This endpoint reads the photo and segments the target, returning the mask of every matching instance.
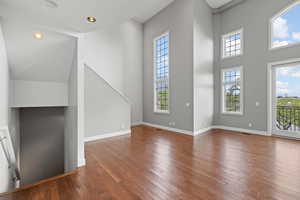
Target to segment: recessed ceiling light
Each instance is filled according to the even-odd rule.
[[[94,17],[87,17],[87,21],[91,23],[95,23],[96,22],[96,18]]]
[[[43,34],[39,32],[38,32],[34,34],[34,38],[39,40],[43,39]]]

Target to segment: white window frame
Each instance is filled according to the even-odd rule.
[[[225,68],[221,70],[221,112],[222,114],[237,115],[243,115],[244,113],[244,77],[243,66],[239,66],[237,67]],[[224,89],[224,85],[225,87],[224,80],[224,76],[225,72],[236,70],[239,69],[240,71],[240,112],[233,112],[225,111],[225,106]]]
[[[154,105],[153,103],[154,109],[154,113],[163,114],[170,114],[170,33],[171,32],[167,31],[162,34],[158,36],[153,39],[153,82],[154,80],[153,84],[154,88],[153,87],[154,99]],[[157,61],[156,54],[156,41],[162,37],[167,36],[168,34],[169,40],[168,48],[169,55],[168,64],[169,68],[168,73],[169,71],[168,88],[168,102],[167,100],[168,106],[168,110],[161,110],[157,108],[157,101],[156,84],[156,59]]]
[[[221,40],[222,44],[221,47],[222,59],[231,58],[241,56],[243,55],[244,43],[244,37],[243,28],[242,28],[240,29],[239,29],[235,31],[222,35],[222,39]],[[232,35],[238,34],[239,32],[241,36],[241,45],[240,52],[242,52],[238,55],[228,56],[225,55],[226,50],[225,52],[225,38]]]
[[[269,49],[270,51],[280,49],[292,47],[300,45],[300,42],[292,43],[294,44],[289,44],[285,46],[273,47],[273,22],[279,17],[283,15],[289,11],[291,9],[299,5],[300,5],[300,0],[297,0],[297,1],[288,6],[284,8],[275,15],[269,20]]]
[[[292,59],[281,61],[276,62],[268,63],[268,71],[267,75],[268,85],[268,125],[268,134],[269,136],[273,135],[274,126],[273,125],[275,118],[276,120],[276,115],[274,109],[274,103],[275,99],[273,95],[276,94],[275,85],[276,78],[275,80],[273,72],[274,73],[273,69],[281,65],[291,65],[292,63],[293,67],[295,63],[300,63],[300,58],[294,58],[296,59]]]

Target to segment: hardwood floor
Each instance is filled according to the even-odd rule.
[[[43,200],[47,199],[74,200],[80,199],[91,200],[107,200],[116,199],[121,200],[136,199],[173,200],[182,199],[191,200],[195,199],[212,200],[246,200],[250,199],[275,200],[300,200],[300,141],[269,137],[242,134],[219,130],[213,130],[202,136],[193,137],[144,126],[134,127],[132,136],[124,136],[87,143],[86,150],[87,166],[78,170],[78,173],[35,186],[31,188],[0,197],[0,199]]]

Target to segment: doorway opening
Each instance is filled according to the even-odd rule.
[[[270,90],[270,109],[269,116],[270,120],[269,128],[272,135],[292,138],[296,138],[300,139],[300,60],[290,61],[270,64],[270,81],[271,83],[269,88]]]

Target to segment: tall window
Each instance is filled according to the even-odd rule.
[[[164,113],[169,113],[169,33],[165,33],[154,40],[154,110],[155,112]]]
[[[274,17],[272,18],[270,22],[271,30],[271,46],[272,50],[274,48],[285,47],[299,43],[300,43],[300,1],[298,1],[293,4],[287,8],[282,11]]]
[[[242,54],[243,42],[243,32],[242,30],[238,30],[238,31],[233,32],[222,36],[222,57],[225,58],[230,57],[237,56]]]
[[[242,84],[243,82],[243,72],[242,67],[238,67],[234,68],[226,69],[222,70],[222,113],[235,114],[243,114],[243,94],[242,96],[243,90]]]

